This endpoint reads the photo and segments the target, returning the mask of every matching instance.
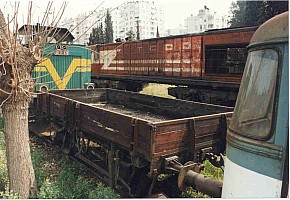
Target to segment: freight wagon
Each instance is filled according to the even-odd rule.
[[[90,83],[91,81],[90,74],[91,76],[91,67],[90,50],[86,49],[84,45],[68,44],[48,44],[45,48],[44,53],[41,59],[41,63],[36,66],[35,67],[32,73],[32,76],[36,83],[35,90],[38,91],[40,90],[45,91],[52,89],[80,89],[85,87],[86,83]]]
[[[169,94],[179,98],[210,103],[219,104],[233,105],[235,101],[242,75],[247,56],[246,48],[253,34],[257,27],[243,27],[245,28],[224,29],[207,31],[199,34],[193,34],[156,38],[138,41],[133,41],[102,45],[94,45],[90,47],[92,50],[92,80],[98,87],[114,87],[127,90],[138,91],[142,89],[144,83],[161,83],[175,85],[185,87],[174,87],[169,90]]]
[[[64,152],[72,154],[98,171],[102,179],[112,186],[122,185],[137,197],[146,195],[151,187],[151,192],[155,188],[158,174],[166,173],[166,164],[176,161],[169,159],[173,156],[179,156],[180,162],[193,161],[202,161],[207,153],[213,153],[218,155],[224,151],[227,125],[232,115],[233,108],[228,107],[159,97],[112,89],[96,89],[92,90],[61,90],[37,95],[37,110],[40,115],[35,118],[36,122],[30,124],[30,128],[33,132],[44,133],[53,137],[55,141],[59,142]]]

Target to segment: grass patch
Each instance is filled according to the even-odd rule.
[[[204,163],[205,168],[204,169],[204,170],[200,173],[211,178],[221,181],[223,181],[223,170],[220,168],[218,168],[214,166],[207,160]]]
[[[2,117],[0,117],[0,198],[5,199],[13,199],[18,198],[18,196],[11,194],[8,189],[8,172],[6,162],[6,152],[4,135],[3,130],[3,126],[4,122]]]
[[[157,96],[169,98],[175,99],[173,98],[176,98],[170,95],[168,95],[168,88],[170,87],[174,87],[170,85],[161,84],[151,83],[149,84],[147,85],[149,86],[144,87],[142,91],[140,91],[140,94],[144,94]]]
[[[3,129],[3,118],[0,117],[0,192],[4,192],[6,188],[6,186],[8,182],[8,173],[6,163],[6,156],[5,145]],[[2,196],[1,194],[0,196]]]
[[[206,176],[216,180],[223,181],[223,170],[214,166],[207,160],[203,163],[205,167],[203,171],[201,171],[201,175],[202,174]],[[186,191],[182,192],[181,197],[186,198],[211,198],[210,196],[197,191],[190,187],[189,186]]]
[[[181,197],[184,198],[211,198],[210,196],[202,193],[195,190],[191,187],[189,187],[185,190],[187,191],[182,192]]]
[[[53,159],[51,158],[48,159],[47,154],[42,150],[35,148],[33,151],[32,155],[35,172],[39,190],[38,194],[38,198],[45,199],[78,199],[101,198],[109,198],[111,199],[120,197],[116,192],[109,187],[107,187],[100,183],[96,182],[93,178],[89,177],[90,172],[86,171],[83,166],[71,160],[66,156],[59,154]]]

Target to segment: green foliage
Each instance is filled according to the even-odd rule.
[[[137,19],[136,24],[137,22],[136,32],[137,36],[137,40],[140,40],[140,28],[139,24],[140,20],[139,22],[139,17],[134,17]]]
[[[158,25],[157,28],[156,37],[159,38],[160,37]]]
[[[100,183],[98,183],[97,187],[89,192],[89,194],[88,198],[93,199],[111,199],[111,198],[113,199],[120,198],[120,195],[116,194],[118,193],[112,192],[112,190],[108,187],[104,186],[104,184]]]
[[[214,166],[207,160],[203,163],[205,168],[204,169],[201,173],[202,174],[208,177],[221,181],[223,181],[223,173],[222,169],[218,168]],[[197,191],[190,187],[189,187],[185,190],[187,191],[182,192],[181,197],[188,198],[211,198],[210,196]]]
[[[43,183],[40,189],[38,197],[41,198],[54,198],[77,199],[100,198],[121,198],[118,194],[109,187],[106,187],[102,184],[95,184],[92,179],[86,178],[82,175],[86,175],[87,172],[83,169],[83,167],[78,164],[73,162],[66,157],[59,158],[59,163],[61,170],[59,176],[57,180],[53,182],[47,178]]]
[[[47,199],[56,199],[60,197],[61,195],[61,190],[56,182],[52,182],[48,179],[44,179],[46,180],[44,181],[42,187],[40,187],[38,195],[38,198]]]
[[[8,182],[7,177],[8,177],[6,165],[3,166],[1,163],[0,168],[0,192],[3,191],[1,192],[5,191],[5,187],[7,186]]]
[[[105,21],[105,43],[113,43],[113,29],[111,17],[111,16],[108,8],[107,11]]]
[[[109,10],[107,10],[105,21],[105,27],[104,29],[102,22],[97,28],[93,28],[92,31],[92,33],[90,35],[88,44],[91,45],[96,44],[100,44],[113,43],[113,28],[112,24],[111,17]]]
[[[181,197],[184,198],[211,198],[211,197],[207,195],[202,193],[195,190],[190,187],[189,187],[185,190],[187,191],[182,192]]]
[[[9,191],[8,186],[8,172],[6,162],[6,152],[5,145],[4,134],[2,130],[3,126],[3,118],[0,118],[0,123],[2,123],[0,130],[0,198],[5,199],[17,199],[20,197],[11,191]]]
[[[232,28],[233,27],[250,26],[259,25],[263,23],[274,16],[283,12],[288,11],[288,1],[236,1],[238,2],[233,2],[231,8],[231,13],[233,14],[233,18],[229,22]]]
[[[223,170],[220,168],[218,168],[214,166],[207,160],[204,163],[205,168],[204,169],[204,170],[200,173],[211,178],[221,181],[223,181]]]
[[[8,183],[7,186],[6,185],[4,191],[0,191],[0,198],[5,199],[20,199],[20,197],[16,194],[12,192],[14,191],[9,191],[8,187]]]
[[[37,185],[39,187],[41,187],[44,182],[48,176],[49,174],[48,169],[49,163],[47,163],[47,159],[43,150],[32,146],[31,148],[31,152],[32,156],[31,157],[35,174]]]
[[[105,39],[103,27],[102,23],[101,22],[100,26],[96,27],[98,28],[94,28],[93,27],[92,32],[90,35],[88,44],[90,45],[97,44],[103,44],[105,43]]]
[[[134,31],[131,30],[127,32],[126,35],[128,36],[129,40],[133,40],[137,38],[134,37],[136,37],[136,33],[135,35]]]
[[[4,138],[4,134],[2,130],[0,130],[0,192],[7,194],[6,189],[8,185],[8,173],[6,163],[5,146]],[[0,196],[2,196],[1,194]]]

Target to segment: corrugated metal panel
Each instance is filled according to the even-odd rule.
[[[43,61],[38,65],[37,65],[32,73],[32,77],[33,77],[36,83],[35,89],[40,91],[41,87],[46,87],[49,89],[75,89],[84,88],[84,83],[88,83],[91,82],[90,77],[91,71],[90,50],[80,45],[67,45],[67,55],[53,55],[55,48],[55,44],[48,44],[45,50]]]

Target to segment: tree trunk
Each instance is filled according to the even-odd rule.
[[[28,110],[29,98],[24,98],[17,101],[12,104],[3,104],[4,127],[4,131],[6,147],[8,172],[10,189],[17,194],[22,198],[34,197],[36,189],[35,184],[35,176],[31,158],[29,142],[28,115]]]

